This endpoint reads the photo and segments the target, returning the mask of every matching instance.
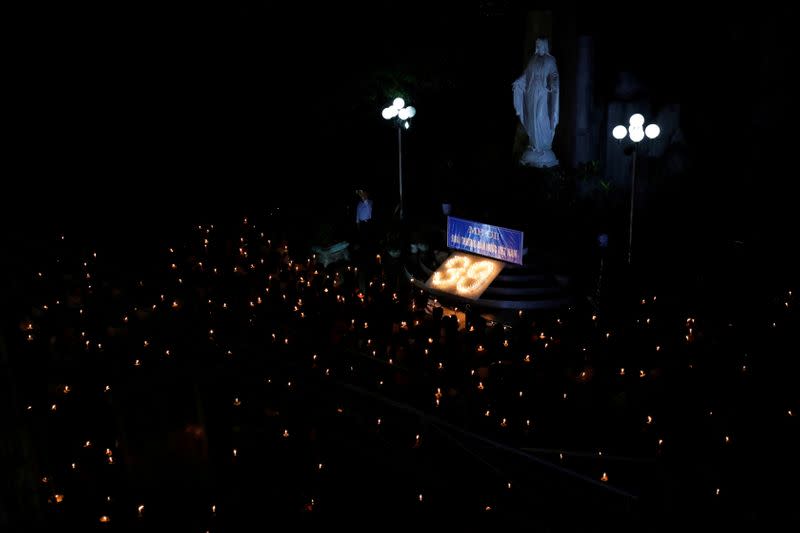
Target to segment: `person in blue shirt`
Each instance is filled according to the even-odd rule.
[[[357,247],[361,249],[365,252],[371,252],[373,247],[374,230],[373,211],[373,202],[368,193],[365,189],[358,189],[356,192],[360,199],[356,207],[356,223],[358,240]]]
[[[372,209],[373,203],[369,196],[367,191],[363,189],[358,189],[356,192],[360,199],[356,209],[356,223],[359,228],[359,232],[361,233],[362,223],[369,223],[372,219]]]

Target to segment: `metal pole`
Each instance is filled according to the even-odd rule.
[[[632,238],[633,220],[634,212],[635,190],[636,184],[635,180],[636,174],[636,163],[637,151],[636,144],[634,144],[633,148],[631,192],[629,232],[628,264],[631,265],[632,245]]]
[[[402,126],[398,124],[397,132],[398,130],[398,157],[399,179],[399,197],[400,203],[399,205],[400,209],[399,214],[400,216],[400,220],[403,220],[403,190],[402,167]]]

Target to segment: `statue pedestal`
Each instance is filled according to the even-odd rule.
[[[520,160],[520,164],[540,168],[548,168],[556,166],[560,163],[552,150],[536,150],[532,147],[529,146],[523,154]]]

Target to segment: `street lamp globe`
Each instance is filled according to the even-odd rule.
[[[654,139],[659,136],[660,132],[659,126],[655,124],[649,124],[645,129],[644,134],[650,139]]]
[[[388,107],[383,109],[381,114],[384,119],[389,120],[393,118],[398,115],[398,110],[394,107]]]
[[[643,140],[645,136],[644,132],[641,126],[633,126],[633,125],[629,127],[629,133],[630,137],[633,142],[637,143]]]
[[[399,97],[398,97],[393,100],[393,107],[398,110],[399,110],[405,107],[405,102],[403,98]]]
[[[618,140],[622,140],[627,134],[628,132],[626,127],[622,125],[618,125],[613,128],[612,133],[613,137]]]
[[[642,114],[636,113],[631,116],[629,120],[629,124],[632,126],[637,126],[642,127],[644,124],[644,117]]]

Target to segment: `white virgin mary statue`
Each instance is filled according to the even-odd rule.
[[[559,120],[559,77],[555,59],[549,52],[548,40],[540,37],[536,42],[535,53],[524,72],[512,85],[514,108],[529,138],[530,144],[520,159],[521,164],[540,168],[557,166],[558,161],[552,150],[552,144],[556,127]]]

